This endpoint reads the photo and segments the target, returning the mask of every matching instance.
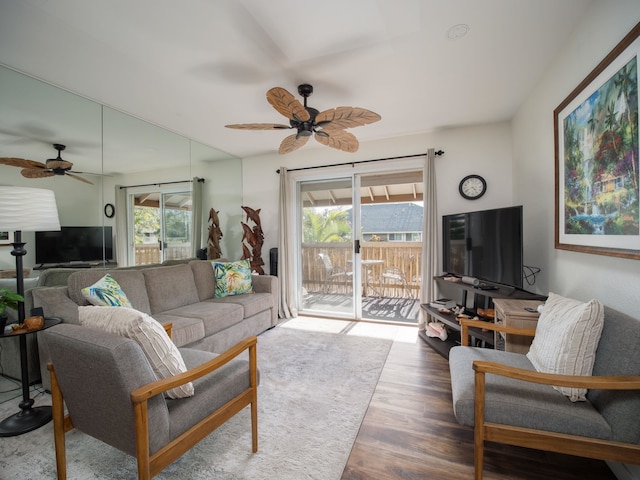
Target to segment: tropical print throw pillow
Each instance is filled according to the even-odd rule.
[[[81,290],[83,295],[91,305],[101,306],[124,307],[131,308],[132,306],[130,302],[118,283],[110,274],[107,274],[94,284]]]
[[[241,260],[234,262],[212,262],[216,285],[214,298],[219,298],[234,295],[253,293],[251,269],[249,260]]]

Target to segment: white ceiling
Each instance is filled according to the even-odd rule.
[[[266,90],[279,85],[298,97],[297,84],[310,82],[316,90],[307,103],[320,111],[337,106],[359,106],[381,114],[382,121],[350,130],[361,142],[458,126],[509,120],[578,23],[592,0],[326,0],[313,2],[297,0],[2,0],[0,7],[0,63],[121,110],[231,154],[243,157],[276,152],[281,140],[292,132],[229,130],[223,126],[230,123],[287,123],[266,101]],[[450,40],[447,33],[451,26],[466,24],[470,29],[464,37]],[[311,141],[303,148],[327,148]]]

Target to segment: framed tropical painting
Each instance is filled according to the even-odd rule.
[[[555,248],[590,253],[640,259],[640,206],[639,189],[638,58],[640,51],[640,22],[554,111],[555,145]]]

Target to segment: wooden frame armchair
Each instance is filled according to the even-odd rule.
[[[51,375],[54,434],[58,480],[66,479],[66,460],[65,433],[76,428],[137,458],[138,479],[150,479],[246,406],[251,405],[252,450],[255,454],[258,448],[257,425],[257,394],[258,382],[256,337],[249,337],[220,355],[192,349],[179,349],[189,371],[158,382],[139,345],[130,339],[76,325],[62,324],[43,332],[51,349],[51,362],[48,367]],[[163,392],[192,381],[196,393],[189,398],[164,399]],[[248,350],[248,360],[236,358]],[[65,402],[69,413],[64,415]]]
[[[461,347],[452,348],[450,358],[454,412],[459,422],[474,427],[474,467],[476,480],[483,479],[484,444],[488,441],[603,460],[636,464],[640,464],[640,420],[637,414],[640,407],[640,379],[638,361],[640,357],[640,321],[614,312],[605,318],[605,324],[596,355],[593,376],[573,376],[539,373],[532,368],[525,355],[471,347],[467,347],[470,326],[513,334],[535,336],[535,330],[512,327],[481,321],[465,319],[461,321]],[[550,386],[563,386],[589,389],[586,402],[572,402]],[[546,413],[541,415],[535,414],[542,409]]]

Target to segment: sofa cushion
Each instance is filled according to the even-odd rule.
[[[185,264],[178,264],[180,265],[152,268],[142,270],[146,283],[150,306],[152,315],[161,312],[165,312],[172,309],[199,302],[193,274],[189,265]]]
[[[189,263],[192,270],[198,294],[199,300],[203,301],[214,297],[216,284],[211,260],[194,260]]]
[[[81,290],[83,295],[91,305],[100,306],[125,307],[131,308],[132,306],[126,295],[122,290],[120,286],[110,274],[107,274],[92,285],[84,288]]]
[[[139,344],[150,363],[152,368],[158,379],[168,378],[186,371],[186,366],[178,349],[173,343],[160,323],[145,313],[127,307],[107,307],[85,306],[78,307],[80,324],[86,327],[131,338]],[[166,398],[184,398],[194,394],[194,388],[191,382],[165,392]]]
[[[130,302],[133,308],[148,314],[152,314],[151,313],[145,280],[141,270],[120,270],[116,269],[107,271],[99,269],[86,269],[72,273],[69,277],[67,282],[69,297],[77,304],[81,306],[90,304],[84,297],[81,290],[86,287],[95,283],[108,272],[118,283]]]
[[[213,306],[211,302],[196,302],[196,303],[163,312],[163,319],[170,317],[177,317],[197,319],[203,323],[204,336],[210,336],[238,323],[242,322],[246,316],[241,305],[228,303],[228,304],[223,303]]]
[[[609,425],[590,402],[573,402],[550,386],[519,381],[496,375],[486,375],[485,396],[485,421],[548,431],[607,439],[611,438],[612,433]],[[472,365],[474,360],[494,362],[528,370],[536,370],[524,354],[482,348],[456,346],[450,350],[449,360],[454,412],[459,424],[474,426],[474,386],[474,372]]]
[[[602,332],[604,317],[603,305],[595,299],[585,303],[555,294],[550,293],[536,326],[536,333],[527,356],[536,369],[541,372],[568,375],[591,375],[595,359],[595,353]],[[586,389],[581,389],[565,387],[554,387],[574,401],[585,400]]]
[[[263,311],[268,310],[274,306],[274,299],[273,295],[266,293],[256,293],[249,295],[240,295],[217,298],[207,300],[207,303],[226,304],[236,304],[242,306],[244,312],[243,317],[247,318]]]
[[[249,260],[241,260],[234,262],[212,262],[213,271],[216,284],[214,298],[220,298],[229,296],[253,293],[253,289],[251,269]]]
[[[154,318],[160,323],[163,324],[172,323],[171,338],[174,344],[179,347],[187,346],[193,343],[201,340],[205,336],[203,323],[201,319],[193,317],[194,318],[171,315],[162,313],[154,314]]]

